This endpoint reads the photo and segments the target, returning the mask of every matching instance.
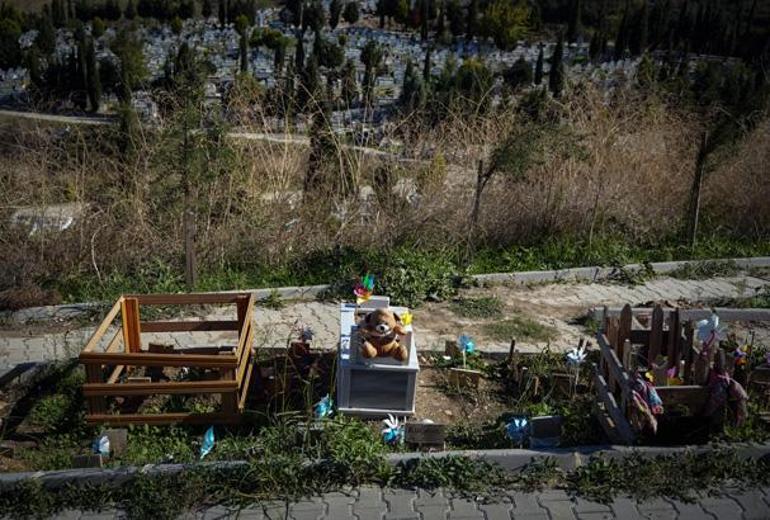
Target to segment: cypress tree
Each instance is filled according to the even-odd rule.
[[[549,89],[555,98],[560,97],[564,87],[564,74],[565,74],[563,62],[564,39],[562,35],[560,34],[553,56],[551,58],[551,67],[549,75]]]
[[[590,43],[589,52],[589,57],[591,61],[595,63],[601,53],[601,42],[602,36],[598,30],[593,33]]]
[[[248,72],[248,64],[249,44],[246,31],[243,31],[240,36],[239,48],[240,54],[240,68],[241,72]]]
[[[614,58],[616,61],[622,59],[625,53],[626,48],[628,44],[628,13],[626,9],[623,15],[615,41]]]
[[[537,85],[541,85],[543,80],[544,72],[544,53],[543,46],[541,43],[539,50],[539,52],[536,64],[535,73],[534,83]]]
[[[126,7],[124,11],[124,15],[126,19],[131,20],[135,19],[137,15],[136,4],[135,6],[134,0],[128,0]]]
[[[471,1],[468,7],[468,16],[466,32],[466,36],[469,40],[475,37],[478,31],[478,0],[471,0]]]
[[[225,0],[219,0],[218,5],[218,16],[219,22],[222,27],[224,27],[226,23],[227,15],[225,5]]]
[[[296,38],[295,59],[295,70],[302,71],[305,69],[305,57],[304,44],[302,36],[298,33]]]
[[[343,9],[343,4],[342,0],[332,0],[329,7],[329,25],[332,30],[336,29],[340,19]]]
[[[357,1],[351,1],[346,4],[342,14],[343,18],[347,23],[352,24],[356,23],[359,19],[360,15],[359,8]]]
[[[86,45],[86,75],[88,96],[92,112],[97,112],[100,106],[102,93],[102,89],[100,80],[93,39],[89,39]]]
[[[572,7],[568,26],[567,41],[570,42],[574,42],[577,40],[581,27],[581,13],[582,9],[581,0],[572,0]]]
[[[341,98],[349,108],[355,101],[358,96],[358,91],[356,75],[356,69],[354,64],[351,60],[347,60],[342,70],[341,79]]]
[[[635,29],[633,37],[630,43],[631,51],[633,55],[640,55],[645,51],[648,45],[649,15],[648,2],[644,0],[637,18],[638,24]]]
[[[429,35],[429,0],[421,0],[420,4],[421,8],[420,27],[421,35],[421,39],[423,42],[427,40]]]
[[[431,75],[431,67],[432,69],[431,60],[431,55],[432,47],[428,46],[425,56],[424,60],[423,71],[423,79],[426,84],[430,81]]]
[[[206,19],[210,18],[213,14],[213,6],[211,0],[204,0],[202,6],[201,15]]]

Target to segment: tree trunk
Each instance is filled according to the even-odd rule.
[[[696,169],[691,190],[690,198],[689,217],[689,243],[691,248],[695,247],[697,239],[700,213],[701,193],[706,164],[708,141],[708,133],[704,132],[702,136],[701,142],[696,162]]]

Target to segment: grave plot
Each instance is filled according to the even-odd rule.
[[[597,397],[596,416],[611,441],[624,444],[697,444],[720,438],[729,438],[753,430],[752,435],[767,437],[768,395],[770,370],[766,361],[767,348],[754,343],[753,327],[765,327],[756,321],[766,319],[766,313],[744,309],[720,309],[715,313],[707,309],[653,308],[632,308],[628,304],[619,311],[604,311],[603,325],[597,336],[601,356],[598,364],[592,365]],[[754,322],[746,327],[745,320]]]
[[[219,423],[232,424],[240,421],[252,375],[254,296],[247,293],[223,294],[152,295],[129,295],[120,297],[99,326],[79,356],[80,363],[85,367],[86,381],[82,388],[87,407],[86,420],[91,423],[128,424]],[[234,319],[218,321],[142,321],[143,310],[155,306],[181,306],[186,305],[232,305]],[[189,347],[184,345],[184,338],[173,343],[143,343],[142,334],[170,333],[171,337],[180,333],[194,333],[203,331],[225,331],[231,333],[232,341],[224,345]],[[117,329],[101,351],[106,333],[117,320]],[[183,403],[189,396],[197,396],[192,403]],[[171,396],[170,401],[162,396]]]

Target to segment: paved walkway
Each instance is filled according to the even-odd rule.
[[[295,503],[269,502],[239,510],[234,510],[219,506],[185,515],[181,518],[211,519],[239,518],[243,519],[346,520],[520,520],[587,520],[616,519],[623,520],[666,519],[767,520],[770,516],[770,489],[728,493],[720,497],[704,497],[692,503],[666,499],[657,499],[640,502],[626,498],[617,498],[609,505],[571,498],[563,491],[551,490],[528,494],[513,492],[493,503],[453,497],[440,491],[383,490],[376,488],[364,487],[350,494],[334,493]],[[66,511],[59,518],[78,519],[125,518],[120,512],[83,513],[76,511]]]
[[[604,283],[562,283],[531,287],[515,286],[498,286],[470,290],[470,294],[497,295],[505,304],[507,309],[527,316],[556,330],[557,338],[549,344],[557,350],[572,347],[586,334],[582,327],[574,323],[573,319],[594,306],[632,304],[665,300],[673,302],[678,300],[701,301],[719,298],[733,298],[753,296],[757,290],[770,285],[770,280],[744,275],[706,280],[678,280],[670,278],[659,278],[633,287]],[[292,302],[279,310],[258,307],[255,315],[256,329],[255,344],[268,347],[284,347],[296,334],[291,331],[300,324],[314,329],[317,344],[326,348],[334,348],[338,339],[338,304],[313,301]],[[51,332],[18,324],[4,327],[0,332],[0,368],[27,362],[70,358],[77,356],[96,326],[98,320],[90,326]],[[453,339],[465,328],[472,330],[478,323],[453,316],[445,304],[428,304],[413,312],[420,349],[443,349],[444,340]],[[142,334],[143,343],[155,342],[185,346],[223,346],[235,344],[235,332],[216,333],[196,332],[167,334]],[[478,340],[479,349],[483,351],[508,351],[507,342]],[[234,309],[224,308],[209,315],[207,319],[234,319]],[[541,350],[546,344],[518,341],[519,348],[524,351]],[[104,344],[113,336],[109,331],[105,336]]]

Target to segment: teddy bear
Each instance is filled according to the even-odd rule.
[[[399,343],[399,337],[407,334],[399,316],[395,313],[386,309],[376,309],[367,314],[359,327],[359,334],[362,340],[361,353],[364,358],[369,359],[377,357],[392,357],[397,360],[403,362],[409,357],[407,347]]]

